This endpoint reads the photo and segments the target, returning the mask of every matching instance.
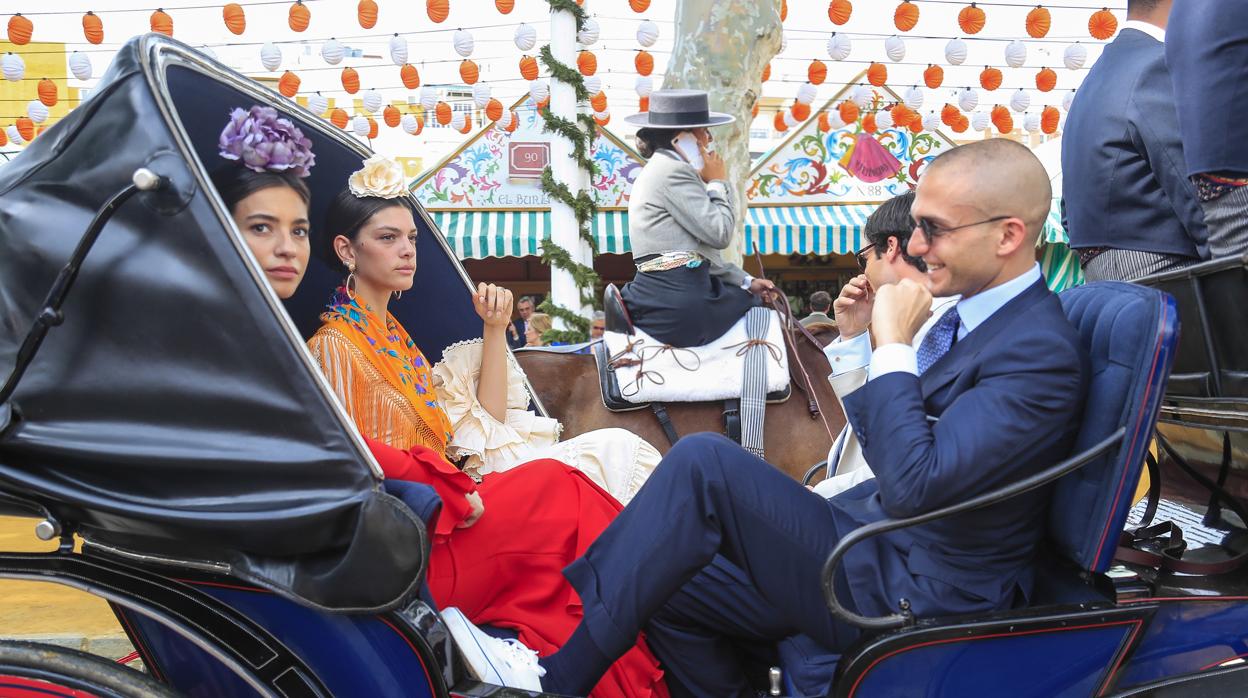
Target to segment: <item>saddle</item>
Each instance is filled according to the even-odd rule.
[[[614,284],[608,284],[604,290],[603,304],[605,317],[604,326],[605,331],[631,335],[635,332],[630,314],[618,289]]]

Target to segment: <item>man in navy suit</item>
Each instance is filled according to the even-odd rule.
[[[1034,251],[1052,196],[1044,167],[1024,145],[996,138],[959,147],[936,158],[921,179],[911,213],[918,223],[907,250],[927,263],[931,290],[910,279],[878,289],[870,312],[876,349],[860,334],[869,366],[869,380],[845,398],[846,414],[877,477],[828,500],[817,495],[719,435],[695,434],[678,442],[629,506],[565,573],[581,597],[585,618],[560,651],[541,660],[543,690],[584,696],[644,629],[676,695],[751,696],[736,650],[744,641],[760,648],[797,634],[828,653],[842,653],[858,636],[857,629],[834,620],[824,605],[819,582],[821,566],[839,539],[867,523],[931,511],[1032,475],[1068,456],[1086,391],[1087,365],[1075,331],[1039,273]],[[878,615],[896,611],[903,597],[919,617],[995,612],[1029,596],[1033,583],[1033,559],[1044,528],[1049,492],[1043,488],[1003,503],[870,539],[850,551],[836,580],[840,594],[859,613]],[[910,341],[931,312],[932,294],[963,297],[928,333],[917,352]]]
[[[1071,106],[1062,138],[1063,215],[1071,246],[1079,253],[1088,280],[1128,280],[1192,264],[1209,257],[1205,223],[1194,185],[1189,180],[1171,80],[1166,66],[1165,33],[1172,0],[1128,0],[1127,20],[1117,38],[1105,48],[1080,87]],[[1184,0],[1188,4],[1199,4],[1200,0]]]

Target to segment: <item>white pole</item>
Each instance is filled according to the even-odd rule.
[[[568,251],[573,259],[583,262],[586,255],[581,252],[582,246],[574,213],[571,207],[551,198],[551,242]],[[575,66],[576,21],[572,13],[551,9],[551,52],[556,61],[569,66]],[[567,185],[575,197],[580,187],[581,178],[578,165],[574,159],[572,142],[560,134],[551,134],[551,165],[554,181]],[[570,310],[588,318],[588,307],[582,305],[579,290],[573,277],[569,272],[551,267],[551,299],[554,304]],[[550,110],[553,116],[575,122],[577,110],[577,101],[573,86],[553,78],[550,87]],[[569,329],[561,319],[555,318],[555,329]]]

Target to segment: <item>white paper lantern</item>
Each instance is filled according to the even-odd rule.
[[[904,98],[905,105],[916,112],[920,110],[923,105],[925,97],[923,89],[913,86],[906,91]]]
[[[594,44],[599,40],[600,32],[600,27],[598,22],[592,18],[587,18],[584,23],[582,28],[577,34],[577,42],[583,46],[590,46]]]
[[[946,43],[945,52],[946,61],[953,65],[962,65],[967,58],[967,46],[966,42],[959,38],[955,38]]]
[[[396,34],[389,40],[389,49],[392,62],[396,65],[401,66],[407,63],[409,54],[407,40],[403,37]]]
[[[923,117],[922,124],[924,130],[929,131],[935,131],[939,129],[942,124],[940,115],[934,112],[930,112],[925,116]]]
[[[368,90],[362,94],[362,106],[365,111],[371,114],[377,112],[383,106],[383,96],[376,90]]]
[[[987,130],[992,126],[989,114],[985,112],[976,112],[971,115],[971,125],[973,130],[978,131],[983,131]]]
[[[68,63],[71,71],[75,78],[81,81],[89,80],[93,74],[93,67],[89,57],[85,54],[75,51],[69,56]]]
[[[15,145],[22,145],[24,142],[15,125],[9,125],[5,130],[8,140]]]
[[[1011,95],[1010,106],[1012,110],[1018,113],[1026,112],[1031,103],[1030,93],[1020,88]]]
[[[309,95],[307,109],[318,116],[325,114],[329,107],[329,100],[318,92],[310,96]]]
[[[426,111],[430,111],[434,109],[438,101],[438,96],[436,91],[432,86],[426,85],[421,88],[419,95],[419,103]]]
[[[874,96],[871,88],[866,85],[856,85],[851,94],[851,99],[859,109],[865,109],[870,106]]]
[[[345,55],[345,49],[342,43],[332,38],[322,45],[321,54],[323,59],[330,65],[335,65],[341,62]]]
[[[282,53],[280,48],[272,42],[268,42],[263,45],[260,52],[260,56],[262,65],[267,71],[275,71],[281,66],[282,60]]]
[[[35,123],[40,124],[46,121],[49,115],[49,111],[48,107],[38,100],[31,100],[27,106],[27,116]]]
[[[451,118],[450,127],[457,130],[463,129],[465,125],[465,113],[461,111],[454,111]]]
[[[1064,95],[1062,103],[1062,107],[1064,111],[1069,111],[1073,102],[1076,92],[1075,90],[1071,90]]]
[[[401,129],[408,134],[415,134],[418,127],[418,121],[415,115],[411,114],[402,115],[400,122]]]
[[[833,33],[829,38],[827,42],[827,52],[832,60],[841,61],[849,57],[852,49],[852,41],[848,35],[840,33]]]
[[[1022,67],[1026,61],[1027,53],[1027,47],[1021,40],[1015,40],[1006,45],[1005,52],[1005,61],[1010,67],[1017,68]]]
[[[784,110],[782,119],[784,124],[790,129],[796,127],[799,123],[793,115],[791,111],[786,109]]]
[[[876,113],[875,122],[879,129],[891,129],[894,125],[894,121],[890,111],[887,109],[882,109]]]
[[[885,41],[885,48],[888,58],[894,62],[898,62],[904,59],[906,51],[905,41],[900,37],[895,35],[888,37]]]
[[[359,136],[367,136],[370,131],[370,126],[366,117],[362,116],[355,116],[352,121],[352,129],[355,134]]]
[[[1030,133],[1036,133],[1040,131],[1041,125],[1041,115],[1038,113],[1028,113],[1024,119],[1024,129]]]
[[[817,97],[817,87],[810,83],[803,83],[798,89],[796,97],[796,101],[800,103],[810,105]]]
[[[839,110],[833,109],[826,112],[831,132],[845,127],[847,125],[840,116]]]
[[[504,110],[502,116],[497,123],[502,129],[506,129],[510,128],[513,120],[513,112],[510,110]]]
[[[6,53],[2,61],[0,61],[0,70],[6,80],[13,81],[21,81],[25,74],[25,64],[23,59],[18,54],[10,53]]]
[[[521,23],[516,29],[514,33],[514,41],[516,46],[519,50],[527,52],[533,49],[536,43],[537,35],[536,30],[531,26],[525,23]]]
[[[601,77],[597,75],[585,76],[583,79],[584,86],[590,96],[595,95],[603,90],[604,85]]]
[[[960,109],[964,112],[972,112],[977,108],[979,101],[978,91],[973,88],[967,88],[958,93],[958,102]]]
[[[644,47],[652,47],[659,37],[659,28],[655,23],[649,20],[643,20],[638,26],[636,33],[637,41]]]
[[[635,81],[635,91],[639,97],[649,97],[653,90],[653,81],[651,77],[647,76],[638,76]]]
[[[478,109],[484,109],[491,97],[491,90],[490,86],[484,83],[478,82],[472,87],[472,92],[474,103]]]
[[[1087,57],[1087,48],[1079,42],[1068,46],[1065,50],[1063,56],[1063,60],[1066,68],[1070,70],[1078,70],[1082,68],[1086,61]]]
[[[469,31],[460,29],[454,32],[453,37],[453,45],[454,49],[461,57],[466,58],[472,55],[474,49],[475,43],[473,36]]]
[[[549,85],[545,80],[539,79],[531,82],[529,89],[530,95],[534,102],[542,102],[550,96],[550,90]]]

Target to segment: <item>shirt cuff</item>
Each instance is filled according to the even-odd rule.
[[[744,290],[749,291],[752,283],[756,278],[746,273],[744,279],[740,282],[739,286]]]
[[[873,363],[873,355],[869,333],[864,332],[855,337],[847,340],[839,337],[823,349],[832,370],[832,376],[837,376],[850,371],[860,369]]]
[[[725,199],[729,198],[727,184],[721,180],[714,180],[706,185],[708,192],[718,194]]]
[[[915,350],[911,345],[899,343],[892,343],[876,348],[871,356],[868,380],[872,380],[888,373],[903,372],[918,376],[917,355]]]

